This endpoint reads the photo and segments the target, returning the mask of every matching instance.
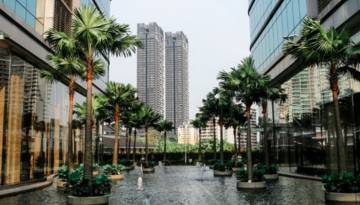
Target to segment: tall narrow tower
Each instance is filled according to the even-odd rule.
[[[164,47],[164,34],[162,28],[158,26],[155,22],[153,22],[146,25],[140,22],[137,27],[137,35],[138,39],[142,40],[143,45],[142,49],[138,49],[137,54],[137,83],[138,95],[139,99],[145,103],[145,105],[150,106],[155,112],[164,116],[164,53],[163,55]]]
[[[177,134],[177,127],[182,124],[187,122],[189,115],[189,95],[188,66],[188,37],[181,31],[175,32],[177,33],[166,32],[165,37],[165,55],[166,59],[165,66],[166,74],[165,72],[166,86],[166,119],[172,122],[175,128],[174,134]]]

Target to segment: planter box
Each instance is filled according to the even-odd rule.
[[[347,203],[351,203],[360,202],[360,193],[345,193],[329,192],[325,192],[325,197],[326,201],[336,202]]]
[[[119,180],[124,179],[124,175],[122,174],[118,175],[109,175],[109,178],[112,180]]]
[[[65,188],[65,186],[64,186],[67,182],[62,181],[58,180],[57,183],[57,187],[60,188]]]
[[[133,166],[124,166],[124,170],[132,170],[136,167],[132,165]]]
[[[236,172],[242,168],[240,167],[232,167],[232,171],[235,172]]]
[[[213,169],[214,167],[214,165],[209,165],[209,169]]]
[[[259,182],[250,182],[252,183],[246,182],[242,182],[238,181],[237,184],[237,188],[244,189],[255,189],[266,188],[266,183],[265,181]]]
[[[231,171],[222,171],[214,170],[214,176],[232,176],[233,172]]]
[[[264,180],[278,180],[279,179],[279,175],[277,174],[265,174],[262,176],[266,179]]]
[[[99,171],[93,171],[93,176],[98,176],[99,175]]]
[[[143,173],[148,173],[156,171],[155,170],[155,168],[143,168]]]
[[[68,201],[67,203],[71,205],[99,205],[108,204],[109,200],[109,195],[103,195],[105,196],[100,196],[84,197],[72,196],[68,196]]]

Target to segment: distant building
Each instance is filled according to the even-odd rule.
[[[165,76],[166,98],[166,119],[172,122],[175,128],[187,121],[189,116],[189,87],[188,70],[189,66],[188,59],[188,37],[181,31],[175,32],[177,33],[166,32],[165,37],[165,55],[166,59],[165,66]],[[175,129],[175,135],[176,135],[177,129]]]
[[[139,23],[137,27],[137,35],[138,39],[142,40],[143,45],[142,49],[138,49],[137,54],[137,95],[141,101],[142,101],[148,106],[152,107],[153,111],[164,116],[164,34],[162,28],[155,23],[156,22],[152,22],[148,24]]]
[[[193,127],[189,120],[188,123],[185,125],[179,125],[177,129],[178,137],[178,143],[181,144],[191,144],[193,145],[198,144],[198,140],[199,136],[198,133],[198,129]]]

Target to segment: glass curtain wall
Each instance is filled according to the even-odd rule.
[[[270,128],[269,136],[272,149],[270,156],[272,162],[276,162],[282,171],[293,172],[309,175],[319,175],[337,173],[337,148],[333,101],[328,79],[328,68],[315,67],[304,69],[289,80],[282,84],[288,97],[287,101],[283,103],[275,102],[274,104],[275,132]],[[355,81],[350,76],[344,75],[339,82],[340,91],[339,96],[339,101],[342,130],[346,147],[347,169],[350,172],[359,173],[360,143],[360,108],[356,105],[360,103],[360,83]],[[273,118],[272,106],[269,102],[268,113],[269,118]],[[353,36],[353,40],[357,43],[360,39],[360,32]],[[273,133],[275,133],[275,138],[273,138]]]
[[[69,99],[67,86],[60,83],[50,85],[40,78],[39,70],[19,57],[0,47],[0,177],[0,184],[5,185],[17,183],[33,179],[42,178],[46,175],[52,174],[60,167],[65,166],[67,151],[67,127]],[[82,161],[81,151],[83,150],[82,142],[83,130],[81,125],[74,127],[73,146],[77,157],[76,162]],[[76,93],[74,101],[80,103],[84,102],[86,98]]]

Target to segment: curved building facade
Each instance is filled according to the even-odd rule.
[[[327,77],[328,69],[323,67],[302,67],[289,56],[284,56],[282,49],[283,45],[290,41],[297,41],[304,17],[309,16],[314,19],[320,21],[325,31],[332,26],[337,29],[348,28],[354,42],[360,41],[360,0],[271,0],[267,1],[249,0],[249,11],[251,34],[251,44],[250,49],[255,61],[256,68],[260,73],[269,74],[274,81],[280,83],[289,97],[285,103],[275,103],[274,113],[270,104],[268,116],[275,120],[274,132],[270,133],[267,142],[272,145],[271,154],[271,160],[279,165],[281,170],[285,171],[316,175],[337,173],[337,160],[336,139],[332,96]],[[342,127],[346,145],[347,165],[347,170],[352,172],[359,173],[360,154],[359,149],[360,138],[359,134],[360,126],[360,110],[357,105],[360,101],[360,84],[345,74],[339,82],[340,92],[339,97]]]

